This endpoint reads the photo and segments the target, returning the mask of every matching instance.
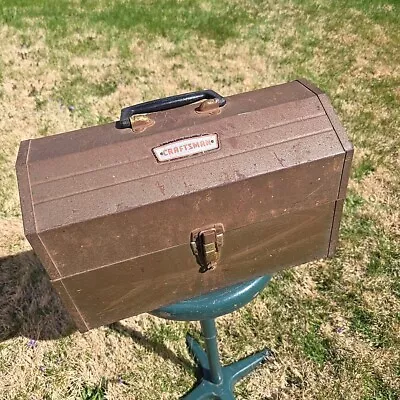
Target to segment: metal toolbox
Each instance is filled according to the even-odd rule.
[[[224,98],[211,91],[195,92],[154,101],[123,109],[118,122],[21,142],[16,164],[25,234],[47,271],[52,282],[78,326],[83,331],[242,281],[334,254],[353,149],[326,95],[306,80],[297,81]]]

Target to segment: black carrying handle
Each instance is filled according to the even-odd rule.
[[[212,90],[202,90],[198,91],[176,95],[154,100],[138,104],[124,108],[121,111],[120,119],[118,123],[118,128],[131,128],[130,117],[136,114],[141,114],[162,111],[183,106],[205,99],[216,99],[220,108],[226,104],[226,99]]]

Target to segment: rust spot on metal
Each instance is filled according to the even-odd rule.
[[[165,196],[165,186],[158,181],[157,180],[157,185],[160,190],[163,196],[164,194]]]
[[[140,133],[147,129],[155,124],[155,121],[149,118],[148,116],[144,115],[135,115],[130,119],[131,121],[132,131],[136,133]]]

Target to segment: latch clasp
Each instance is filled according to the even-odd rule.
[[[204,272],[215,268],[220,258],[221,252],[221,248],[223,245],[223,239],[224,229],[223,224],[219,223],[208,227],[197,229],[192,231],[190,244],[194,255],[196,256],[197,261],[201,267],[200,272]]]

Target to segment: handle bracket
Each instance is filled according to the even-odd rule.
[[[121,110],[120,120],[117,123],[117,128],[123,129],[131,127],[130,119],[133,115],[149,113],[167,110],[187,105],[205,99],[215,99],[220,108],[226,104],[226,99],[212,90],[201,90],[167,97],[137,104],[132,106],[126,107]]]

